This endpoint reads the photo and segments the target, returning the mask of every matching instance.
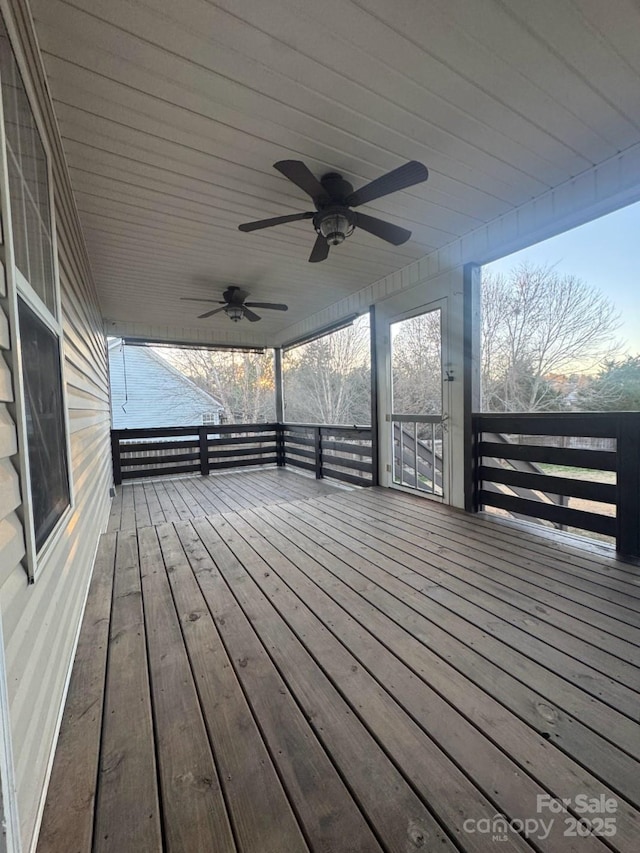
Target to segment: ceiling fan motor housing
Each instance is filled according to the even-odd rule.
[[[332,205],[344,205],[344,200],[353,193],[353,186],[338,173],[333,172],[323,175],[320,181],[328,196],[328,203]],[[321,210],[323,199],[316,199],[316,206]]]

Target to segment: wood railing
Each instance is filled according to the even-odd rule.
[[[225,469],[259,465],[290,465],[314,472],[317,478],[331,478],[357,485],[368,486],[373,484],[375,467],[371,427],[334,425],[269,423],[265,424],[236,424],[157,428],[112,430],[111,437],[114,481],[117,486],[124,480],[178,474],[207,474]]]
[[[289,424],[282,424],[282,439],[284,450],[284,463],[313,472],[317,478],[332,478],[355,485],[370,486],[374,481],[374,458],[371,426],[328,425],[314,424]]]
[[[213,425],[202,426],[112,430],[111,434],[114,481],[116,485],[127,479],[175,474],[196,473],[206,475],[211,472],[230,468],[282,463],[282,453],[279,440],[280,426],[275,423],[261,424]]]
[[[474,453],[474,508],[495,507],[511,514],[544,520],[555,524],[603,534],[615,538],[616,548],[621,554],[636,558],[640,557],[640,413],[542,413],[538,414],[474,414],[473,419]],[[521,489],[564,496],[609,505],[609,513],[599,513],[590,508],[580,508],[521,497]],[[580,479],[547,473],[536,473],[519,470],[516,464],[521,461],[586,470]],[[600,482],[588,472],[615,472],[614,482]],[[489,440],[494,433],[514,437],[518,440]]]

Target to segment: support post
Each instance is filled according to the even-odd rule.
[[[317,480],[323,477],[322,460],[322,440],[321,429],[319,426],[314,428],[315,450],[315,474]]]
[[[282,348],[276,347],[274,350],[274,376],[275,398],[276,420],[279,424],[284,423],[284,393],[283,380],[282,357]]]
[[[208,428],[202,425],[199,429],[199,442],[200,464],[200,472],[202,476],[208,476],[210,472],[208,446]]]
[[[616,550],[622,555],[636,560],[640,559],[640,415],[621,415],[618,422],[616,454],[617,460]]]
[[[285,467],[284,415],[284,391],[282,361],[282,348],[277,346],[274,350],[274,372],[275,406],[277,427],[276,430],[276,447],[277,467]]]
[[[464,447],[464,505],[467,512],[475,512],[479,511],[478,498],[477,467],[478,462],[476,445],[477,439],[473,423],[473,412],[479,412],[481,403],[480,394],[480,357],[481,291],[481,267],[477,264],[469,263],[464,266],[463,275],[463,425]]]
[[[377,336],[375,306],[371,305],[369,310],[370,322],[370,362],[371,384],[371,422],[372,466],[371,478],[373,486],[379,486],[379,440],[378,417],[378,374],[377,351],[376,334]]]
[[[114,485],[117,486],[121,485],[122,481],[121,461],[120,452],[120,443],[119,436],[115,430],[111,430],[111,445],[112,457],[113,477]]]

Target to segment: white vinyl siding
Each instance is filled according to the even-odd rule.
[[[0,477],[0,599],[20,827],[24,853],[33,846],[49,768],[99,534],[105,528],[109,507],[109,489],[112,480],[109,435],[110,418],[106,345],[102,322],[67,172],[30,15],[23,0],[0,0],[0,6],[32,105],[40,119],[45,143],[50,150],[60,292],[60,322],[62,327],[66,411],[69,433],[69,464],[75,501],[47,549],[46,562],[32,585],[25,570],[24,534],[17,510],[20,499],[17,472],[20,467],[12,403],[6,401],[12,393],[17,353],[1,347],[9,343],[0,317]],[[15,296],[15,278],[8,270],[6,286]],[[5,502],[5,481],[11,496]]]

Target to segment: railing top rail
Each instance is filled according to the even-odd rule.
[[[446,419],[444,415],[441,414],[437,415],[413,415],[393,413],[391,415],[391,420],[400,423],[431,423],[438,424],[442,422]]]
[[[364,430],[371,430],[371,425],[367,424],[360,425],[356,424],[348,424],[316,423],[283,422],[279,425],[284,429],[291,430],[297,428],[313,429],[317,428],[338,429],[347,431]]]
[[[613,418],[618,419],[640,419],[640,411],[604,411],[602,412],[534,412],[530,413],[522,412],[475,412],[471,415],[475,418],[524,419],[528,420],[556,418],[567,419],[585,419],[604,420]]]
[[[118,439],[161,437],[171,435],[197,436],[201,430],[205,430],[209,433],[215,432],[219,433],[273,431],[277,430],[280,425],[276,422],[263,423],[221,424],[211,424],[187,426],[176,426],[145,428],[121,429],[112,429],[111,434]]]
[[[572,413],[534,413],[530,414],[514,413],[477,413],[472,416],[474,431],[512,434],[615,438],[620,427],[624,425],[633,425],[640,429],[640,412]]]

